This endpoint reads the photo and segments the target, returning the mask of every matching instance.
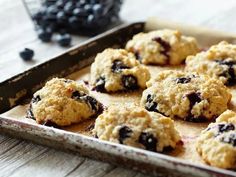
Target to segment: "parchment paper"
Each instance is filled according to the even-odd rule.
[[[232,34],[225,33],[217,31],[213,31],[208,29],[197,27],[188,26],[160,20],[152,18],[147,21],[146,28],[147,31],[166,28],[177,29],[181,31],[184,34],[190,35],[196,37],[200,45],[205,48],[217,43],[223,40],[233,43],[236,41],[236,35]],[[204,163],[200,157],[197,153],[195,149],[195,143],[196,139],[202,130],[207,127],[208,123],[193,123],[175,119],[175,125],[181,136],[183,141],[183,145],[178,146],[174,151],[165,152],[166,154],[197,163]],[[106,106],[108,106],[111,104],[120,104],[139,103],[142,94],[142,90],[137,90],[139,91],[124,93],[108,94],[91,91],[90,93]],[[28,105],[20,105],[1,115],[13,119],[17,119],[20,121],[24,121],[36,124],[34,120],[26,119],[25,115]],[[79,133],[91,136],[91,132],[95,119],[95,118],[86,121],[82,123],[62,128],[65,130]],[[83,81],[89,81],[89,75],[90,67],[88,67],[66,77],[77,81],[85,80]],[[171,69],[178,70],[182,70],[184,66],[173,67],[148,66],[151,73],[152,77],[162,70]],[[230,89],[233,96],[229,108],[236,111],[236,87],[231,87]]]

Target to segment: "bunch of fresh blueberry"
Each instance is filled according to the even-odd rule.
[[[58,41],[59,45],[64,46],[70,45],[71,41],[70,33],[81,34],[89,34],[89,35],[98,33],[105,29],[110,23],[118,19],[118,16],[122,2],[122,0],[44,0],[41,7],[32,17],[36,24],[38,36],[43,42],[50,42],[54,33],[58,33]]]

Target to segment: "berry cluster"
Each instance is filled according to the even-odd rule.
[[[95,34],[100,32],[106,28],[110,23],[118,19],[118,15],[122,1],[123,0],[45,0],[41,7],[32,17],[36,24],[38,36],[43,42],[47,42],[51,41],[52,36],[55,32],[59,34],[58,41],[61,46],[66,46],[70,45],[71,39],[70,34]]]

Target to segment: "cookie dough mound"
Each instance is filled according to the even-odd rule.
[[[217,118],[215,123],[211,123],[208,127],[207,129],[203,130],[197,141],[196,146],[197,151],[206,162],[211,165],[214,166],[221,168],[225,168],[234,169],[236,168],[236,113],[232,111],[228,110],[223,113]]]
[[[175,128],[173,120],[162,115],[154,112],[149,112],[142,108],[137,106],[131,105],[125,107],[111,106],[99,116],[96,120],[95,124],[94,133],[99,139],[127,145],[144,149],[157,152],[160,152],[164,150],[164,148],[176,148],[177,143],[181,141],[179,134]]]
[[[220,79],[223,83],[229,86],[231,85],[235,85],[236,83],[236,45],[230,44],[226,42],[223,41],[218,44],[211,47],[206,51],[198,53],[197,55],[193,56],[189,56],[186,61],[186,71],[188,71],[202,73],[206,74],[212,77]]]
[[[142,65],[136,60],[134,54],[130,53],[123,49],[110,49],[105,50],[97,55],[94,62],[91,67],[91,83],[94,87],[95,90],[102,92],[113,92],[125,90],[134,90],[138,88],[146,88],[146,82],[150,79],[150,74],[146,66]]]
[[[148,88],[144,90],[141,101],[141,105],[150,111],[158,112],[166,116],[173,118],[180,118],[188,121],[199,122],[209,120],[215,118],[227,109],[227,106],[230,101],[231,97],[230,93],[224,84],[219,80],[210,78],[206,75],[199,75],[195,73],[187,73],[180,71],[163,71],[158,74],[156,78],[150,80],[147,84]]]
[[[53,78],[52,80],[48,81],[44,87],[36,92],[33,96],[28,113],[28,117],[35,119],[37,123],[46,125],[51,126],[49,125],[58,126],[66,126],[74,123],[78,123],[95,115],[99,113],[102,107],[100,103],[94,98],[90,96],[86,87],[81,83],[77,83],[74,81],[66,79]]]
[[[127,50],[134,53],[137,59],[141,61],[143,64],[172,65],[178,65],[184,62],[187,56],[196,54],[199,50],[197,44],[196,39],[192,37],[183,36],[179,31],[173,30],[166,29],[162,30],[153,31],[148,33],[140,33],[134,36],[132,40],[128,41],[126,45]]]

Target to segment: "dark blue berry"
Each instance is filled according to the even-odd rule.
[[[81,96],[84,96],[78,91],[74,91],[71,96],[72,100],[73,99],[79,100]]]
[[[235,64],[236,66],[236,61],[232,60],[233,59],[229,59],[227,60],[216,60],[214,61],[220,64],[218,65],[224,65],[228,68],[226,70],[222,72],[219,76],[223,76],[223,77],[227,78],[227,80],[225,84],[229,86],[232,86],[236,84],[236,75],[234,69]]]
[[[101,4],[96,4],[91,8],[93,8],[93,12],[95,16],[99,16],[102,15],[103,11],[103,8]]]
[[[119,60],[115,60],[115,62],[114,60],[111,68],[112,72],[116,73],[120,73],[123,69],[127,69],[131,68],[123,64],[123,62]]]
[[[149,111],[158,112],[157,108],[157,104],[154,100],[154,95],[153,97],[150,93],[149,95],[148,93],[147,98],[145,106],[145,109]]]
[[[138,139],[139,143],[141,143],[147,150],[154,151],[155,153],[156,149],[156,146],[158,142],[157,140],[153,135],[153,134],[145,132],[142,132],[139,137],[139,141]]]
[[[134,90],[138,88],[138,83],[136,77],[135,77],[132,75],[123,75],[121,79],[123,85],[125,89],[130,90]]]
[[[90,96],[85,96],[80,99],[84,100],[86,103],[87,101],[87,103],[91,108],[93,111],[97,112],[101,110],[101,106],[96,99]]]
[[[85,4],[87,5],[84,5],[84,10],[89,14],[91,14],[93,11],[93,6],[89,4]]]
[[[83,17],[88,15],[88,14],[84,9],[80,8],[75,8],[73,11],[73,15],[79,17]]]
[[[51,40],[52,36],[52,32],[50,28],[49,30],[49,28],[45,30],[41,28],[42,29],[40,29],[37,31],[38,35],[38,37],[41,41],[46,42],[52,41]]]
[[[231,123],[228,123],[224,124],[218,124],[218,129],[219,133],[227,132],[228,131],[236,129],[235,128],[235,126]]]
[[[57,8],[62,9],[65,5],[65,1],[63,0],[57,0],[56,4]]]
[[[75,8],[75,4],[71,1],[69,1],[65,4],[64,9],[65,13],[68,14],[72,14],[72,13]]]
[[[161,38],[160,37],[156,37],[152,39],[154,41],[160,44],[162,47],[163,49],[159,52],[163,55],[166,56],[167,60],[169,59],[169,52],[171,48],[170,44]]]
[[[24,60],[27,61],[32,60],[32,59],[34,55],[34,51],[28,48],[25,48],[24,50],[19,53],[20,57]]]
[[[236,147],[236,133],[234,132],[231,133],[227,136],[222,137],[221,140],[223,142],[230,144],[235,147]]]
[[[68,21],[69,21],[69,24],[72,29],[77,29],[80,22],[78,18],[75,16],[71,16],[73,17],[70,17]]]
[[[32,98],[32,103],[38,103],[41,99],[39,95],[37,95],[37,96]]]
[[[26,113],[26,118],[32,119],[35,120],[34,113],[33,115],[32,109],[32,105],[30,103],[30,106]]]
[[[96,20],[94,16],[95,15],[89,15],[87,18],[87,25],[92,26],[96,21]]]
[[[122,144],[123,144],[123,142],[125,139],[130,137],[132,133],[132,130],[127,126],[122,126],[119,130],[119,143]]]
[[[190,104],[189,105],[189,114],[187,118],[186,119],[187,121],[196,122],[201,122],[206,121],[206,118],[204,116],[194,117],[194,116],[191,112],[194,105],[202,101],[201,94],[197,92],[198,93],[194,92],[192,92],[186,95],[186,96],[188,99]]]
[[[177,83],[185,84],[190,82],[191,80],[191,78],[189,77],[180,77],[176,79],[176,83],[179,84]]]
[[[60,46],[65,47],[70,46],[71,42],[71,36],[68,34],[62,34],[60,35],[59,35],[57,40]]]
[[[99,92],[106,92],[105,85],[105,78],[103,77],[101,77],[96,80],[96,84],[94,88],[93,89]]]
[[[64,11],[59,11],[57,14],[57,22],[60,23],[66,23],[68,18],[67,17]]]

